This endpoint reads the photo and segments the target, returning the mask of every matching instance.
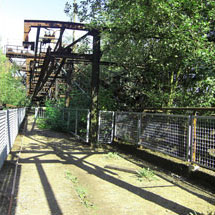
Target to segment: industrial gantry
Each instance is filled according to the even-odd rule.
[[[75,64],[82,63],[92,63],[91,84],[91,134],[96,138],[98,119],[98,99],[100,64],[109,64],[106,62],[100,62],[101,55],[100,46],[100,32],[96,29],[90,29],[84,24],[80,23],[56,21],[32,20],[24,20],[24,39],[22,47],[8,46],[6,48],[6,56],[12,61],[15,59],[22,59],[22,65],[20,68],[21,72],[26,74],[25,76],[26,82],[27,94],[31,99],[32,104],[35,103],[42,103],[47,96],[52,97],[55,95],[57,88],[57,83],[59,82],[67,84],[71,84],[71,74]],[[88,36],[92,36],[92,49],[90,53],[86,54],[81,53],[76,53],[75,45]],[[77,40],[73,40],[70,44],[65,45],[62,40],[64,33],[69,30],[78,31],[80,36]],[[34,35],[35,41],[29,41],[30,33]],[[70,106],[68,101],[66,106]]]

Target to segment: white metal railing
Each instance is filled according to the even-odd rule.
[[[25,116],[26,109],[24,108],[18,108],[20,109],[16,109],[6,110],[0,111],[0,168],[1,168],[14,143],[16,137],[18,133],[21,123],[22,123]]]

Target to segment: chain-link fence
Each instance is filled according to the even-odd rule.
[[[1,168],[14,143],[16,137],[18,133],[19,128],[25,116],[25,108],[19,108],[21,109],[16,109],[0,111],[0,168]]]

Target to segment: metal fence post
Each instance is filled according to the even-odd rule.
[[[138,144],[140,142],[140,138],[142,130],[142,113],[140,113],[138,117],[138,129],[137,142]]]
[[[189,115],[188,120],[187,136],[187,142],[186,155],[186,159],[189,163],[191,161],[192,157],[192,126],[193,116],[191,115]]]
[[[114,133],[114,137],[117,138],[117,114],[118,112],[116,110],[115,115],[115,126]]]
[[[97,139],[98,144],[99,142],[100,136],[101,122],[101,111],[102,113],[101,109],[99,112],[98,124],[98,128]]]
[[[88,110],[87,119],[87,127],[86,140],[87,144],[89,141],[89,134],[90,120],[90,110]]]
[[[5,138],[5,143],[7,146],[7,152],[8,154],[10,150],[10,146],[8,145],[10,145],[10,141],[9,132],[8,133],[9,129],[9,126],[8,128],[9,125],[8,126],[9,119],[9,113],[7,109],[5,112],[5,124],[4,122],[5,126],[5,136],[4,140]]]
[[[114,137],[115,134],[115,111],[113,111],[112,114],[112,126],[111,139],[111,144],[114,140],[115,135]]]

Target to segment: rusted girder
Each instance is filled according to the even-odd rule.
[[[24,20],[24,42],[29,42],[28,37],[32,27],[49,28],[69,29],[74,30],[88,31],[89,30],[84,24],[80,23],[67,22],[57,21],[38,20]]]

